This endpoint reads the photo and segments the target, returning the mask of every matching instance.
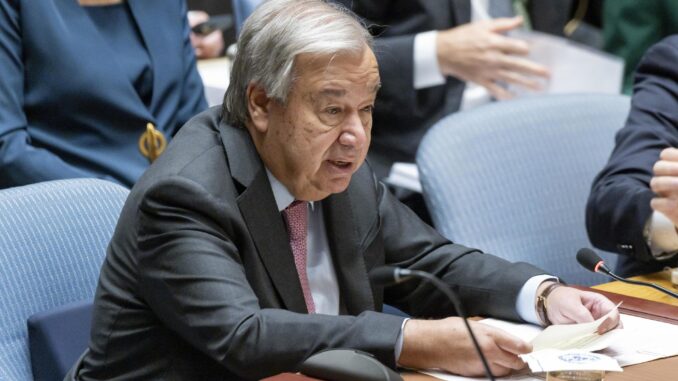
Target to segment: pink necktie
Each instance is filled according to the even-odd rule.
[[[308,312],[312,313],[316,312],[310,288],[306,269],[307,261],[307,245],[306,241],[307,231],[307,202],[296,200],[282,212],[286,222],[291,248],[293,253],[295,265],[299,278],[304,297]]]

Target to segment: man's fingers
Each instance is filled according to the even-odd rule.
[[[517,355],[532,352],[532,346],[528,343],[510,334],[503,331],[497,331],[492,334],[496,347],[491,352],[492,362],[504,368],[519,370],[525,367],[525,363]]]
[[[600,335],[611,330],[615,328],[619,325],[621,321],[620,321],[618,316],[618,312],[614,312],[611,316],[607,318],[598,326],[597,331]]]
[[[502,350],[515,355],[528,353],[532,351],[532,345],[504,331],[498,331],[492,333],[495,344]]]
[[[523,369],[526,365],[522,359],[516,355],[506,352],[503,353],[505,354],[496,356],[493,360],[493,364],[495,364],[503,368],[511,370],[518,370]]]
[[[512,71],[504,70],[499,70],[497,73],[497,79],[507,83],[518,85],[531,90],[535,91],[539,91],[542,87],[541,82],[531,77],[527,77]]]
[[[678,200],[673,198],[661,197],[656,197],[651,200],[650,205],[653,210],[660,212],[672,221],[674,225],[678,226]]]
[[[673,194],[678,194],[678,177],[674,176],[656,176],[651,179],[650,183],[650,187],[652,191],[660,195],[666,196]]]
[[[494,35],[491,41],[492,41],[493,47],[498,50],[505,54],[524,56],[529,55],[529,44],[525,41],[515,38],[505,36],[501,35]]]
[[[499,100],[507,100],[513,98],[514,95],[506,89],[490,80],[485,80],[478,83],[486,88],[491,95],[495,98]]]
[[[678,161],[666,160],[659,160],[654,164],[653,168],[653,172],[655,176],[678,176]]]
[[[502,33],[507,32],[516,28],[522,25],[523,21],[523,17],[517,16],[519,17],[507,18],[499,18],[491,20],[486,21],[488,29],[494,32],[498,33]]]
[[[548,69],[544,66],[528,59],[507,55],[502,55],[498,57],[499,66],[506,70],[532,76],[548,78],[550,74]]]
[[[678,149],[676,148],[670,147],[661,151],[660,155],[660,159],[664,160],[673,161],[678,161]]]

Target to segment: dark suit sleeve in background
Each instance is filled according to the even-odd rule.
[[[654,195],[649,186],[654,163],[658,160],[661,150],[668,147],[678,147],[678,66],[678,37],[670,37],[650,49],[638,68],[632,101],[632,107],[625,127],[619,131],[616,137],[616,146],[606,166],[594,181],[587,206],[587,226],[589,237],[594,245],[601,249],[631,256],[637,260],[647,262],[654,260],[643,236],[643,228],[651,215],[650,200]]]

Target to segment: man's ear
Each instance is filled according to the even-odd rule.
[[[254,83],[250,83],[247,88],[246,95],[247,93],[247,103],[249,114],[253,127],[260,133],[264,133],[267,131],[269,122],[269,110],[272,100],[267,94],[265,89],[261,85]]]

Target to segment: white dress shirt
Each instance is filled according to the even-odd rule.
[[[441,85],[445,83],[446,79],[440,69],[437,57],[436,40],[438,31],[428,31],[415,35],[414,43],[414,88],[418,90],[429,87]],[[460,110],[465,110],[482,105],[491,101],[491,97],[488,91],[483,87],[472,82],[467,82],[463,95]],[[489,0],[471,0],[471,22],[492,19],[488,13],[489,5]]]
[[[678,234],[672,221],[661,212],[654,211],[647,223],[644,234],[653,256],[658,260],[666,260],[675,256],[678,251]]]

